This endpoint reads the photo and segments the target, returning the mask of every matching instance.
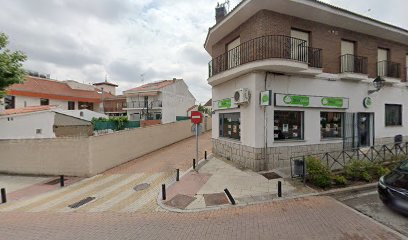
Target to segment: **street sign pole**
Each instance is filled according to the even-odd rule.
[[[195,127],[196,141],[196,156],[197,164],[199,160],[198,155],[198,140],[199,130],[199,126],[202,121],[203,116],[202,115],[199,111],[192,111],[191,114],[191,122],[193,123]]]
[[[197,165],[199,161],[198,154],[198,132],[199,124],[196,124],[196,153]]]

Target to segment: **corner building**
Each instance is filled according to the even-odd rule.
[[[213,111],[213,128],[212,132],[213,152],[234,162],[257,171],[289,168],[291,157],[317,153],[336,151],[348,148],[364,148],[372,146],[393,143],[396,135],[408,136],[408,93],[407,76],[408,54],[408,31],[404,29],[372,19],[315,0],[244,0],[227,15],[224,10],[216,9],[217,25],[210,27],[204,46],[212,58],[209,64],[209,75],[208,82],[212,87]]]

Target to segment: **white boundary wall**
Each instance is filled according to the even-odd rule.
[[[182,140],[192,136],[190,120],[135,129],[98,136],[79,138],[32,139],[10,140],[0,140],[0,172],[7,173],[45,175],[91,176],[92,176],[151,152]],[[211,130],[211,123],[206,129]]]

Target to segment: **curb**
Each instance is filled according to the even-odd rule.
[[[374,188],[376,188],[378,184],[376,181],[375,183],[371,183],[362,185],[349,187],[345,188],[336,189],[318,193],[317,195],[326,196],[330,196],[338,194],[346,193],[351,192],[355,192],[367,190]]]
[[[172,212],[184,213],[187,212],[193,212],[190,210],[186,210],[169,207],[170,206],[165,205],[161,199],[161,192],[159,192],[157,197],[156,199],[158,206],[165,210]],[[213,153],[209,153],[207,157],[207,160],[203,159],[197,162],[196,168],[198,168],[198,170],[200,166],[203,162],[211,160]],[[193,170],[193,167],[191,167],[184,172],[184,173],[179,176],[180,181],[186,175]],[[178,181],[174,180],[167,185],[169,186],[166,186],[166,190]],[[207,208],[203,209],[200,209],[200,211],[206,210]],[[214,210],[218,208],[213,208],[215,209],[208,209],[210,210]]]

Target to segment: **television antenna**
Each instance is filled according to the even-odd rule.
[[[142,73],[144,74],[140,74],[140,78],[142,83],[144,82],[144,75],[146,74]]]
[[[227,12],[229,12],[230,8],[230,1],[229,0],[225,0],[225,2],[220,4],[221,3],[217,3],[217,7],[223,7],[227,6]]]

